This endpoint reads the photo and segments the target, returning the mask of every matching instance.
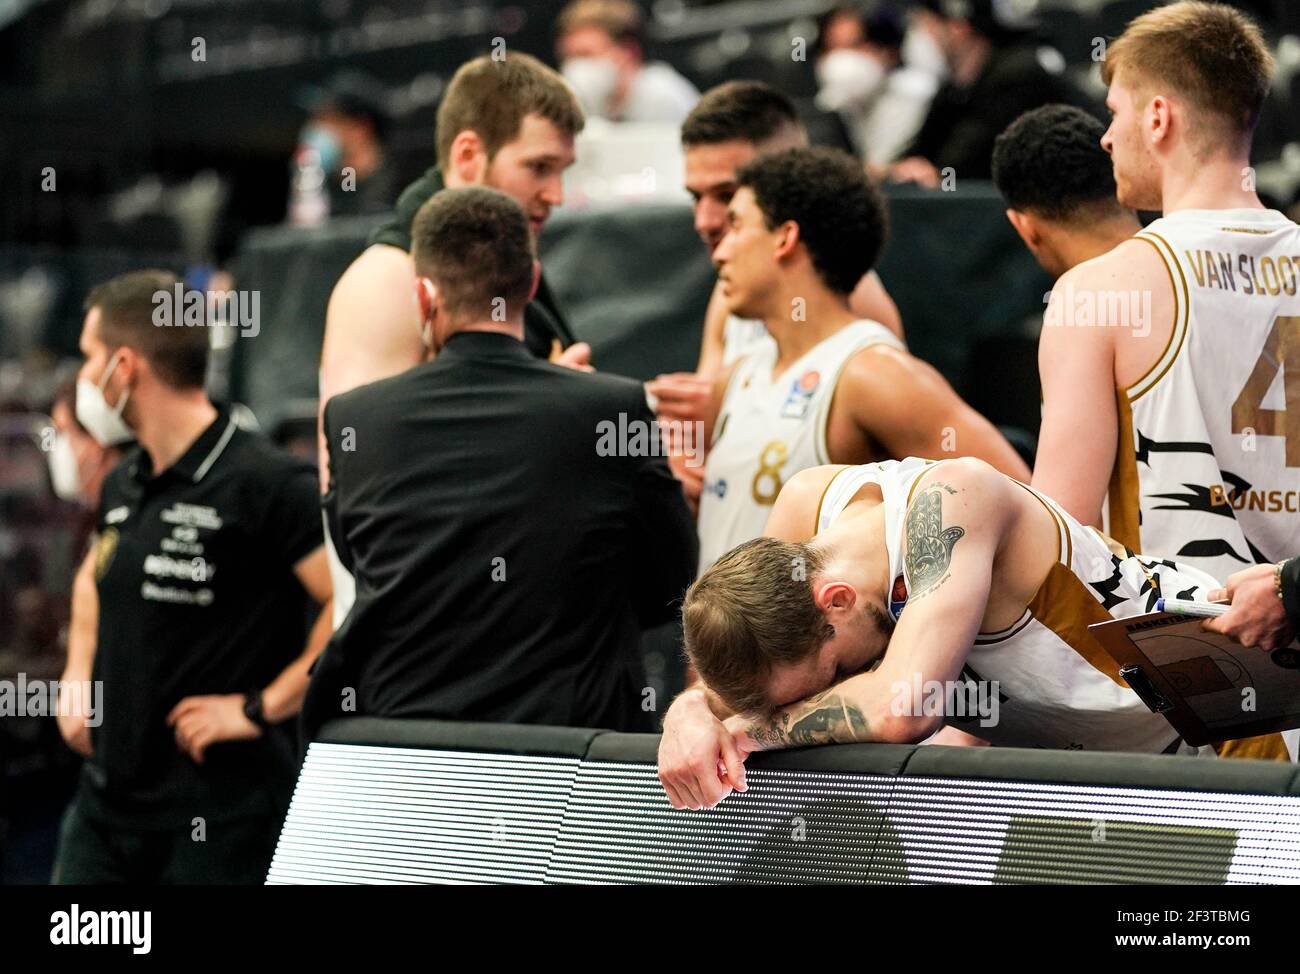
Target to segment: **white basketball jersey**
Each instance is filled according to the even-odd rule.
[[[1018,486],[1037,497],[1058,527],[1058,560],[1019,620],[1005,630],[978,634],[963,672],[963,679],[998,684],[998,719],[994,726],[981,726],[978,717],[947,717],[947,723],[1001,746],[1191,754],[1214,752],[1184,745],[1171,724],[1150,710],[1119,676],[1119,667],[1087,632],[1088,624],[1153,612],[1157,597],[1202,598],[1214,580],[1195,568],[1134,556],[1091,527],[1083,526],[1044,495],[1016,481]],[[844,468],[828,484],[817,513],[817,533],[829,529],[864,483],[877,483],[883,494],[886,548],[893,582],[888,611],[897,619],[904,612],[910,588],[904,557],[906,511],[921,477],[942,462],[910,458]]]
[[[725,322],[723,335],[724,341],[722,361],[724,368],[766,344],[775,346],[775,342],[761,320],[740,318],[734,315],[729,315]]]
[[[1178,210],[1135,236],[1155,249],[1167,267],[1176,300],[1173,333],[1161,359],[1140,382],[1118,392],[1119,444],[1108,496],[1107,533],[1134,550],[1195,565],[1221,580],[1250,564],[1292,557],[1300,551],[1300,271],[1300,227],[1275,210]]]
[[[814,346],[780,375],[772,377],[778,354],[775,341],[760,345],[737,363],[726,388],[707,459],[698,520],[701,571],[739,543],[761,536],[781,485],[800,470],[832,462],[827,454],[826,431],[832,398],[844,365],[856,352],[879,343],[901,348],[899,340],[882,324],[858,319]]]

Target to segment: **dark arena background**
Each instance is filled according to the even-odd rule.
[[[0,885],[0,949],[99,944],[141,954],[221,950],[276,933],[270,915],[328,926],[343,915],[381,929],[422,920],[412,893],[232,888],[240,885],[671,884],[946,886],[867,893],[873,923],[923,945],[932,924],[987,925],[1011,949],[1211,950],[1220,959],[1287,937],[1286,900],[1219,887],[1300,883],[1300,680],[1300,425],[1300,337],[1300,3],[1187,4],[1147,28],[1151,0],[0,0]],[[742,912],[665,913],[665,928],[708,927],[728,954],[751,955],[774,899]],[[1135,627],[1107,642],[1088,625],[1182,611],[1225,621],[1183,632],[1191,650],[1169,659]],[[1132,297],[1138,328],[1051,328],[1078,290],[1095,325]],[[909,456],[948,463],[953,487],[909,472]],[[898,671],[938,694],[880,689]],[[217,910],[240,918],[227,938],[201,919]],[[1033,489],[965,494],[1004,475]],[[971,898],[966,885],[1034,887]]]

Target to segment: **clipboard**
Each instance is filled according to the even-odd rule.
[[[1241,646],[1226,636],[1201,629],[1202,618],[1170,613],[1151,613],[1089,625],[1090,632],[1119,667],[1119,675],[1153,712],[1165,717],[1188,745],[1197,746],[1300,728],[1300,639],[1271,652]]]

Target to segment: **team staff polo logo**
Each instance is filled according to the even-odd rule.
[[[118,545],[119,533],[116,528],[110,527],[101,533],[96,543],[95,560],[95,575],[96,581],[102,580],[110,566]]]

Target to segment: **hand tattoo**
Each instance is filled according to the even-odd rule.
[[[956,493],[945,484],[935,484],[923,491],[914,501],[906,519],[907,554],[906,563],[911,598],[919,597],[935,587],[945,576],[950,565],[953,548],[966,531],[958,526],[942,527],[942,489]]]

